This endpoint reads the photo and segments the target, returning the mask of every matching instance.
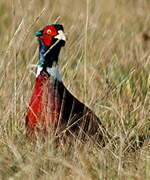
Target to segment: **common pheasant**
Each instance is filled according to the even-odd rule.
[[[27,134],[29,137],[36,133],[41,132],[44,134],[52,133],[57,137],[72,137],[76,139],[79,139],[84,142],[89,139],[93,141],[102,142],[104,138],[106,132],[98,117],[85,105],[82,103],[67,90],[62,81],[61,76],[59,72],[58,62],[58,58],[61,48],[61,47],[65,45],[66,39],[63,26],[59,24],[51,24],[53,25],[48,25],[41,30],[36,33],[39,43],[39,58],[34,89],[33,90],[32,95],[27,112],[26,120],[26,124]]]

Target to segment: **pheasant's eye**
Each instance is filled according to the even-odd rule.
[[[47,34],[51,34],[51,30],[49,28],[47,31]]]

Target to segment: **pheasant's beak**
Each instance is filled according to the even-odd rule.
[[[54,37],[55,39],[62,40],[66,42],[66,37],[63,31],[62,30],[58,30],[58,34],[55,36]]]
[[[42,36],[43,35],[43,31],[41,30],[36,32],[35,31],[35,36],[38,37]]]

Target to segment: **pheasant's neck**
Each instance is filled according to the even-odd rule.
[[[38,77],[42,71],[44,71],[50,76],[55,77],[53,78],[59,81],[62,81],[59,69],[59,66],[57,65],[55,65],[51,67],[46,67],[43,69],[44,68],[40,66],[40,65],[38,65],[37,70],[36,77]]]
[[[59,81],[61,81],[61,76],[59,72],[58,61],[59,54],[60,52],[61,46],[58,46],[58,45],[53,48],[49,49],[42,44],[40,44],[39,51],[39,59],[37,71],[36,77],[40,76],[39,75],[42,71],[47,73],[50,76],[52,76]]]

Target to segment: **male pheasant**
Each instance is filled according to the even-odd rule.
[[[80,139],[81,141],[90,140],[99,142],[103,142],[105,132],[106,132],[99,119],[87,106],[82,103],[69,92],[64,85],[61,78],[59,71],[58,62],[58,58],[61,48],[61,47],[65,45],[66,39],[63,26],[59,24],[51,24],[53,25],[48,25],[41,30],[36,33],[39,43],[39,58],[37,71],[35,85],[32,94],[31,100],[30,100],[26,118],[26,122],[27,134],[29,137],[34,135],[39,132],[42,132],[42,134],[46,134],[51,133],[58,137],[72,137],[76,139]]]

